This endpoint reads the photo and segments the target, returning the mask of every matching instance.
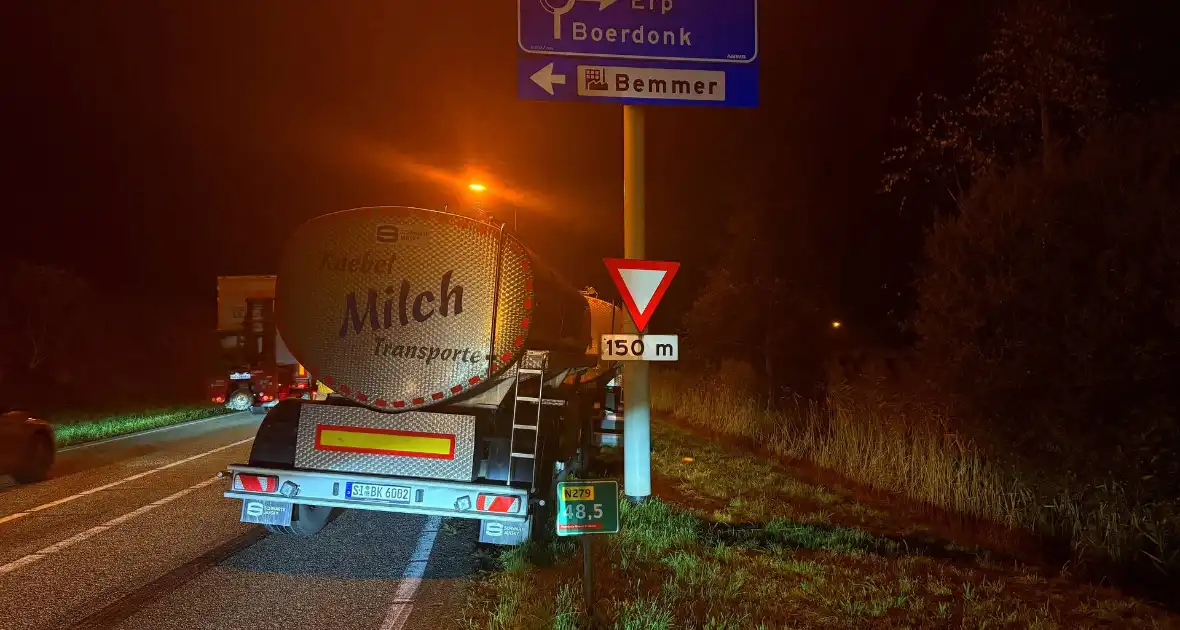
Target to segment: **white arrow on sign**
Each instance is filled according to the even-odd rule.
[[[552,0],[541,0],[542,6],[549,12],[554,15],[554,39],[561,40],[561,16],[572,10],[578,0],[567,0],[565,4],[559,7],[554,5]],[[613,5],[618,0],[579,0],[585,2],[593,2],[599,4],[599,10],[601,11]]]
[[[554,67],[554,63],[551,62],[532,75],[531,80],[551,95],[555,95],[554,85],[562,85],[566,84],[566,75],[553,73]]]

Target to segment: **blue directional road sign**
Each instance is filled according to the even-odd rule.
[[[753,107],[758,105],[758,70],[755,64],[739,66],[712,66],[680,62],[625,61],[610,59],[581,59],[566,57],[544,57],[528,55],[518,59],[518,97],[527,100],[590,101],[645,105],[691,105]]]
[[[522,52],[518,68],[518,93],[522,99],[590,101],[661,105],[684,104],[752,107],[758,104],[758,43],[757,0],[518,0],[518,41]]]

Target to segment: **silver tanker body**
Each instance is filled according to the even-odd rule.
[[[319,532],[338,509],[351,508],[473,518],[481,521],[481,541],[511,545],[548,530],[554,482],[594,451],[594,436],[608,410],[614,426],[616,366],[598,359],[599,335],[621,330],[622,314],[610,304],[581,294],[503,228],[453,214],[406,207],[374,207],[339,212],[309,221],[296,229],[282,257],[277,285],[276,308],[279,330],[295,358],[335,393],[325,401],[285,400],[269,412],[259,429],[248,464],[231,466],[232,487],[224,496],[242,500],[242,521],[264,524],[273,531],[309,535]]]

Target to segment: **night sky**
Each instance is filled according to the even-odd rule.
[[[213,314],[215,275],[274,273],[283,240],[293,226],[314,216],[351,207],[382,204],[440,207],[456,202],[468,173],[478,172],[519,209],[523,239],[576,284],[611,288],[599,258],[622,255],[622,107],[612,105],[526,102],[516,99],[515,4],[509,0],[384,1],[218,0],[4,3],[0,7],[4,169],[0,169],[6,229],[4,255],[70,268],[113,292],[148,293]],[[978,47],[979,19],[931,0],[783,2],[761,2],[761,107],[749,110],[673,107],[648,109],[648,255],[686,263],[661,315],[670,320],[691,300],[723,233],[724,216],[740,203],[763,203],[793,229],[781,234],[784,248],[807,238],[821,253],[813,271],[828,278],[845,320],[878,321],[885,313],[882,284],[906,279],[915,255],[918,230],[900,219],[894,204],[874,195],[882,152],[892,142],[890,119],[910,109],[916,92],[969,80],[968,61]]]

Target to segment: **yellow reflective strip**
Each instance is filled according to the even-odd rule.
[[[402,435],[323,429],[320,435],[320,443],[326,447],[376,450],[439,455],[447,455],[451,453],[451,440],[437,437]]]

